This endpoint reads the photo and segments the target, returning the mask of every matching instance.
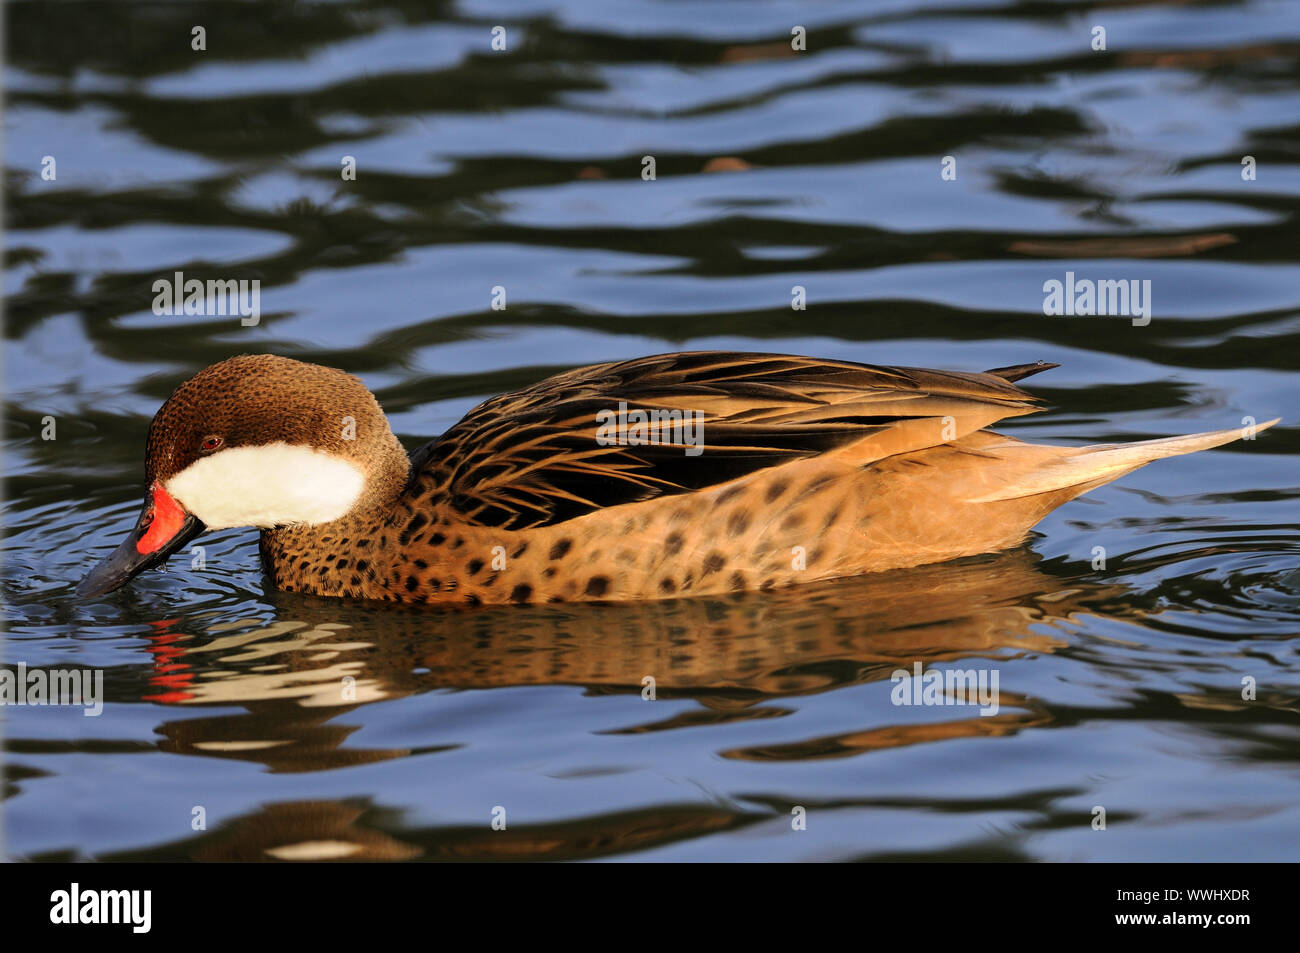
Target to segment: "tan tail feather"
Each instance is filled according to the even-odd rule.
[[[1079,448],[1052,448],[1060,451],[1050,461],[1029,469],[993,492],[970,500],[972,502],[990,502],[1020,498],[1078,487],[1079,494],[1111,481],[1157,459],[1185,454],[1216,447],[1243,438],[1243,427],[1224,430],[1120,444],[1095,445]],[[1279,422],[1281,417],[1255,426],[1256,433],[1265,430]]]

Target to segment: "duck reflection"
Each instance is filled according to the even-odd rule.
[[[394,812],[375,807],[368,799],[290,801],[272,804],[223,824],[220,829],[184,841],[101,857],[110,862],[170,861],[180,856],[207,862],[384,861],[417,859],[451,861],[579,860],[650,848],[674,841],[712,835],[750,826],[768,818],[763,812],[731,810],[713,805],[671,805],[544,824],[513,826],[496,832],[483,825],[409,829],[402,827],[400,839],[383,828],[402,825]]]
[[[347,712],[370,703],[442,689],[485,689],[510,686],[572,685],[596,694],[645,693],[651,678],[657,698],[693,699],[699,708],[615,730],[634,733],[788,714],[780,700],[888,678],[897,670],[974,658],[999,660],[1066,646],[1067,623],[1089,613],[1123,614],[1126,590],[1121,585],[1053,576],[1029,550],[775,592],[654,603],[535,606],[425,611],[346,605],[287,594],[275,596],[276,621],[230,625],[187,637],[170,628],[155,637],[167,647],[151,698],[182,708],[238,705],[244,712],[167,720],[158,729],[169,752],[263,763],[272,772],[317,771],[404,757],[414,749],[344,747],[360,724],[348,725]],[[497,832],[447,828],[422,833],[408,855],[491,859],[591,856],[753,822],[760,816],[685,806],[680,815],[655,819],[640,812]],[[406,849],[363,825],[358,808],[325,802],[293,802],[264,808],[196,841],[185,853],[215,859],[396,859]],[[1048,712],[1004,691],[1001,712],[989,718],[968,707],[957,720],[914,722],[900,714],[899,723],[834,737],[719,752],[726,758],[761,761],[847,757],[878,749],[963,737],[1006,734],[1049,722]]]
[[[178,706],[239,705],[247,714],[178,719],[161,725],[167,751],[261,762],[274,771],[317,770],[402,756],[406,751],[342,750],[341,745],[354,729],[331,721],[366,703],[440,689],[483,689],[512,686],[577,685],[593,693],[646,693],[652,685],[656,698],[692,698],[703,707],[698,714],[628,729],[634,731],[741,718],[758,703],[887,678],[899,668],[1055,650],[1065,644],[1059,625],[1104,605],[1107,615],[1118,613],[1122,585],[1051,576],[1028,550],[984,558],[843,580],[775,592],[645,603],[502,607],[428,611],[345,605],[281,593],[275,599],[280,618],[270,623],[228,624],[189,638],[169,630],[154,637],[168,647],[155,675],[167,689],[140,696]]]

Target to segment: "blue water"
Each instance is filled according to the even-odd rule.
[[[7,4],[5,299],[5,666],[102,668],[107,701],[100,717],[56,707],[4,707],[4,853],[16,859],[1287,860],[1300,844],[1300,583],[1296,409],[1300,395],[1300,5],[1291,2],[1086,4],[985,2],[524,2],[154,5],[108,2]],[[655,604],[410,612],[268,592],[251,530],[212,534],[201,573],[181,558],[108,599],[79,603],[72,588],[132,525],[141,495],[144,434],[153,412],[179,382],[228,355],[262,350],[345,368],[367,381],[410,448],[438,434],[481,400],[574,366],[671,350],[732,348],[968,370],[1048,359],[1063,366],[1029,383],[1050,409],[1001,428],[1021,438],[1072,445],[1284,421],[1256,439],[1147,467],[1052,513],[1022,549],[960,563],[767,594]],[[152,283],[179,270],[198,278],[260,278],[262,320],[154,315]],[[1078,278],[1150,280],[1153,318],[1045,316],[1043,282]],[[923,667],[998,674],[1000,709],[894,704],[892,672]],[[207,25],[207,51],[189,48],[193,24]],[[806,51],[789,48],[794,25],[806,27]],[[356,181],[341,179],[342,156],[356,157]],[[506,26],[507,50],[490,49],[495,25]],[[806,288],[807,311],[791,310],[793,287]]]

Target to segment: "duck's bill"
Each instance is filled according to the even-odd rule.
[[[133,530],[109,557],[91,571],[79,586],[77,592],[80,597],[96,597],[117,589],[142,572],[158,565],[206,529],[205,524],[182,507],[158,482],[150,488],[140,516]]]

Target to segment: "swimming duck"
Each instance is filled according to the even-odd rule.
[[[580,368],[480,404],[442,436],[408,457],[375,398],[359,379],[342,371],[271,355],[243,355],[212,365],[181,385],[157,412],[148,433],[145,466],[147,489],[142,514],[130,535],[79,587],[85,596],[103,595],[161,561],[207,529],[258,526],[265,572],[278,589],[328,596],[416,603],[508,603],[658,599],[758,589],[921,565],[1015,547],[1044,515],[1065,502],[1156,459],[1223,445],[1244,435],[1236,429],[1116,445],[1058,447],[1029,444],[985,429],[998,420],[1039,411],[1039,401],[1014,382],[1057,365],[1040,362],[974,373],[870,365],[777,354],[690,351]]]

